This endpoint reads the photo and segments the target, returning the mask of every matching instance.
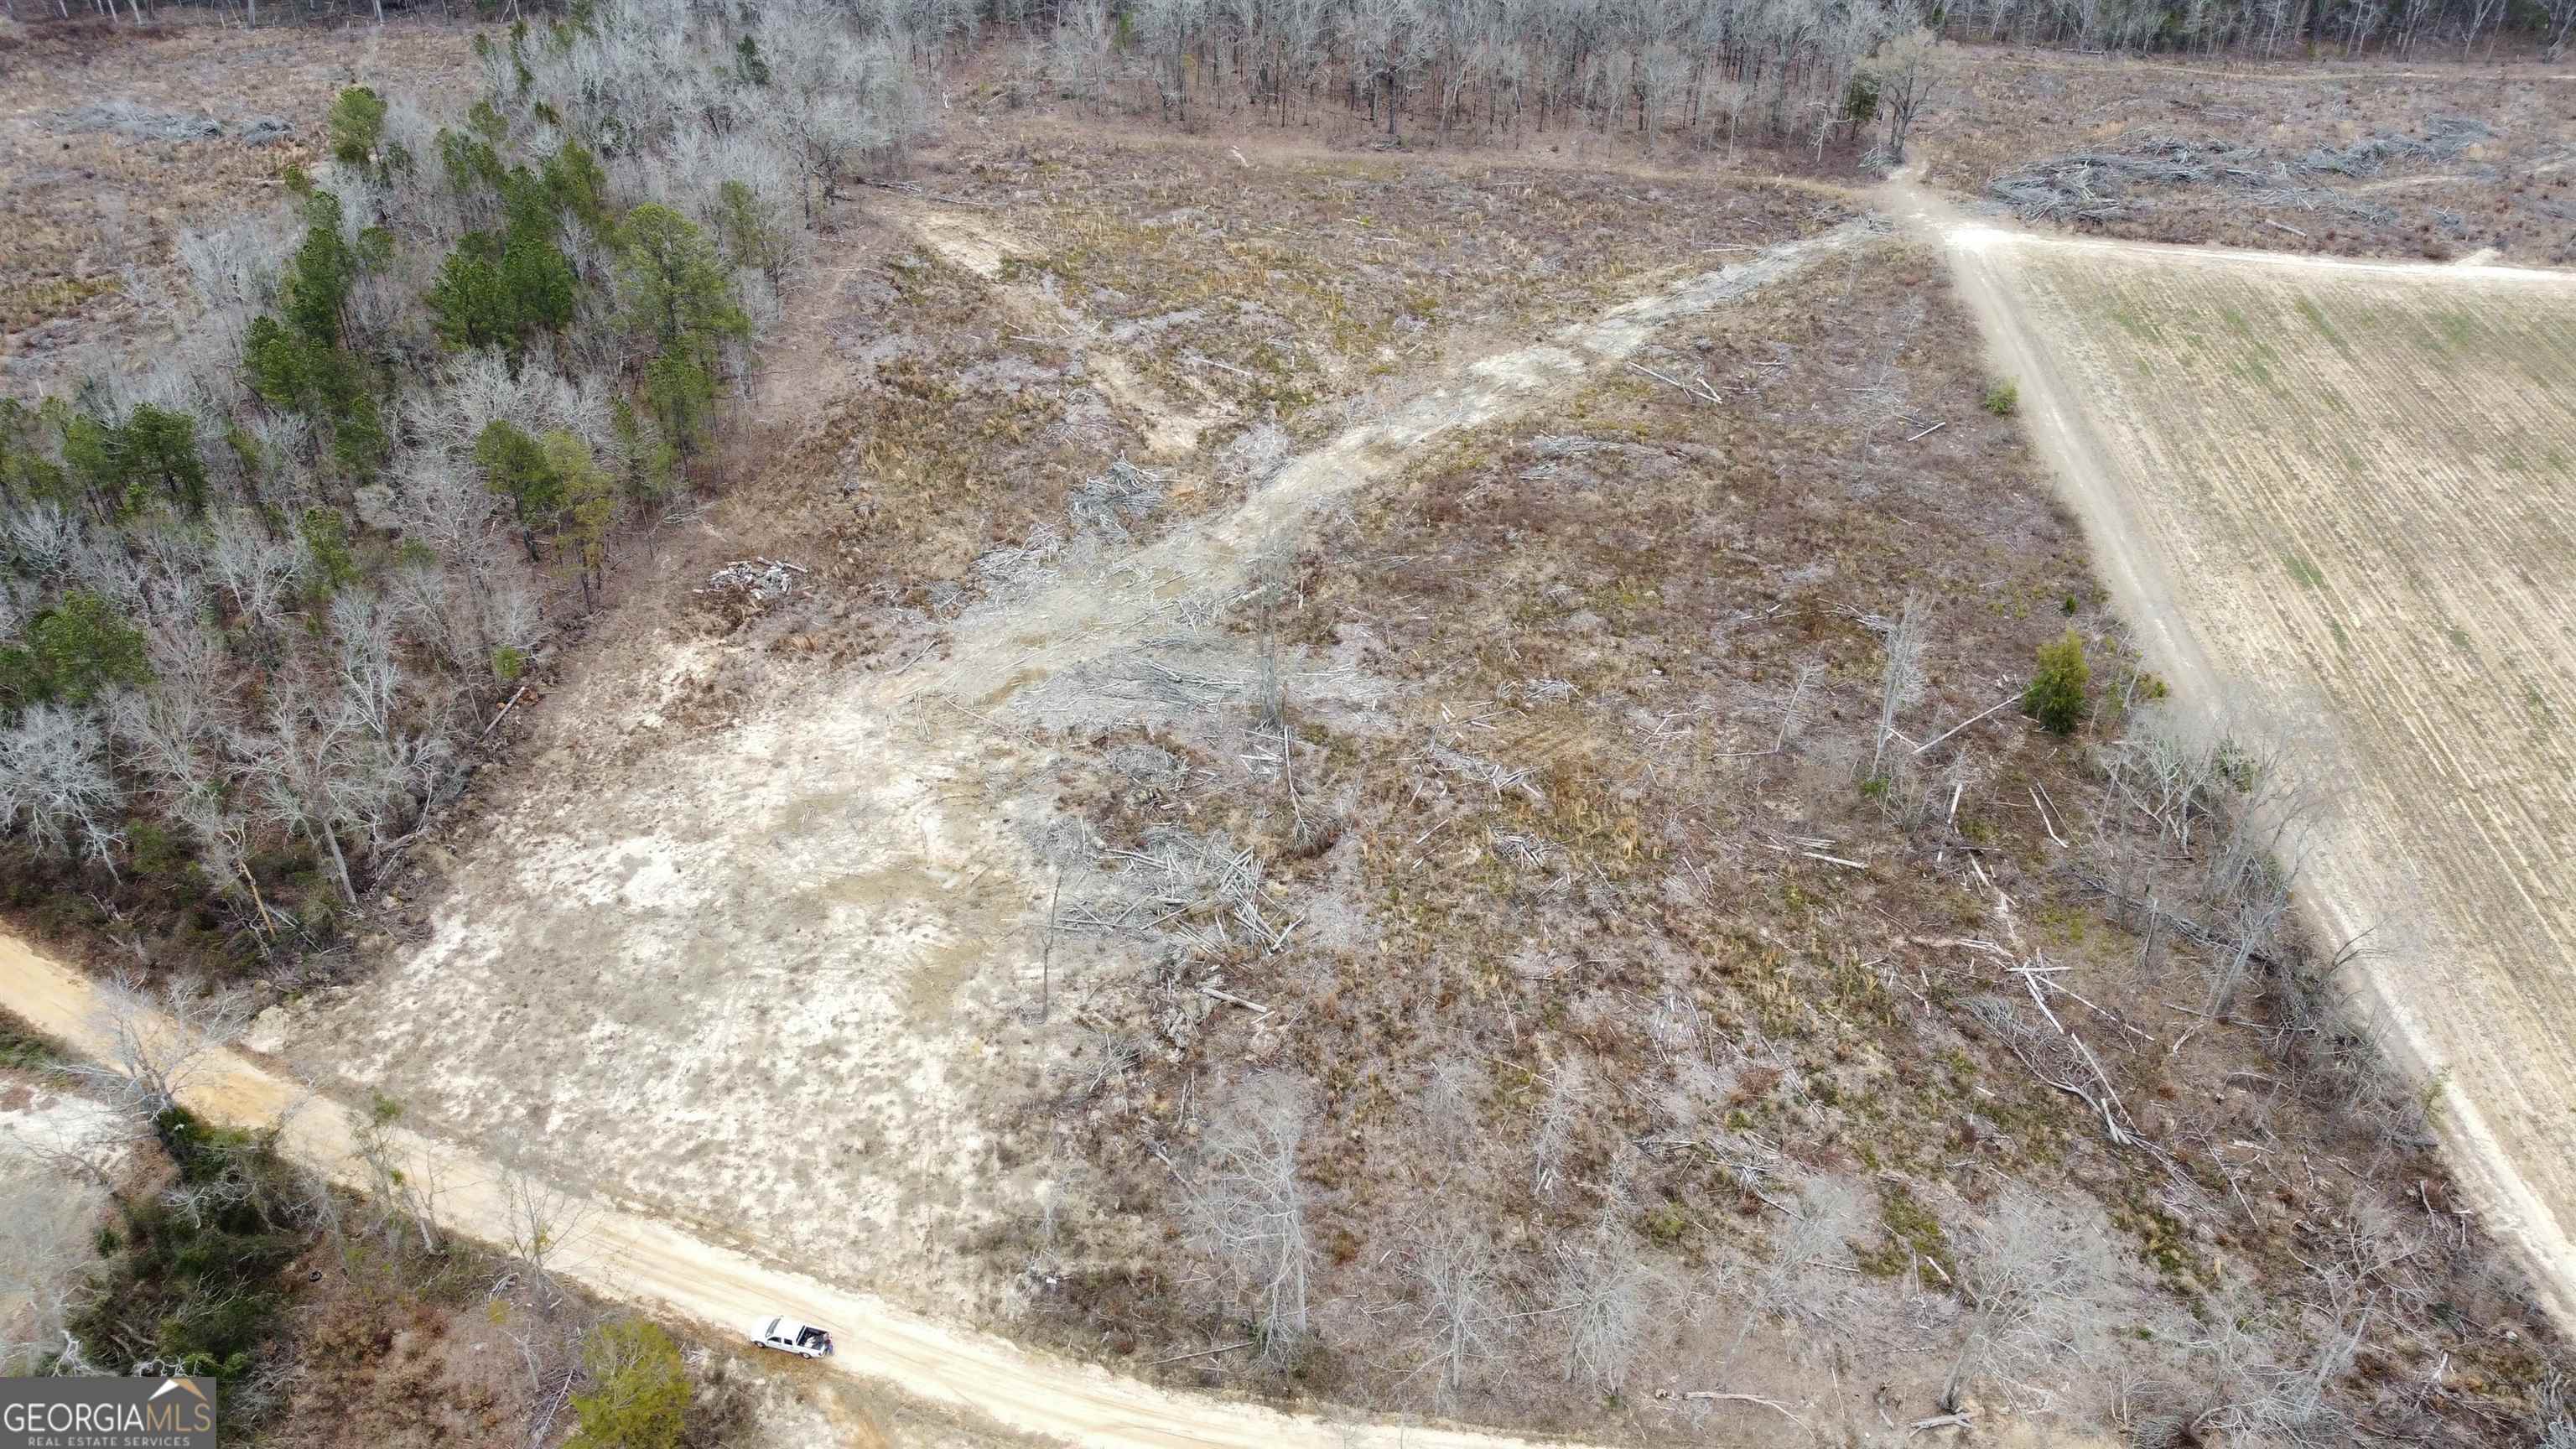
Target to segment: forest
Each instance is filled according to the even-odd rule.
[[[477,37],[485,89],[463,114],[433,122],[416,99],[351,86],[330,107],[325,161],[283,177],[291,205],[178,239],[182,334],[136,367],[34,399],[0,399],[0,822],[7,830],[9,900],[55,926],[90,926],[155,964],[229,975],[330,944],[372,873],[461,788],[476,738],[544,650],[601,605],[619,555],[673,505],[714,484],[717,410],[743,377],[813,220],[855,159],[895,148],[921,112],[902,48],[835,15],[779,8],[755,22],[612,4]]]

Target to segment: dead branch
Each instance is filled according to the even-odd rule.
[[[1155,1367],[1224,1353],[1250,1346],[1257,1340],[1247,1339],[1203,1349],[1173,1355],[1151,1361],[1145,1367]]]
[[[478,735],[478,740],[489,735],[500,722],[515,706],[531,686],[523,682]],[[254,881],[253,890],[257,890]]]
[[[2022,699],[2026,691],[2016,690],[2013,694],[1917,747],[1913,753],[1919,755],[1957,734],[1961,731]]]
[[[1738,1402],[1756,1405],[1779,1413],[1801,1428],[1812,1432],[1812,1427],[1800,1416],[1777,1401],[1749,1394],[1717,1391],[1687,1391],[1678,1396],[1685,1400],[1707,1402]]]
[[[1625,365],[1631,370],[1666,384],[1701,401],[1723,404],[1723,397],[1703,378],[1697,377],[1686,383],[1660,371],[1629,360]]]
[[[1203,985],[1198,988],[1203,995],[1250,1010],[1259,1015],[1269,1015],[1271,1009],[1261,1004],[1208,985]]]

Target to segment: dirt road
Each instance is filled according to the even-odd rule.
[[[591,1204],[550,1268],[596,1292],[700,1322],[719,1334],[740,1334],[756,1320],[779,1311],[827,1325],[836,1332],[837,1353],[823,1368],[891,1382],[914,1398],[967,1411],[1004,1428],[1067,1443],[1103,1446],[1291,1446],[1402,1445],[1417,1449],[1508,1449],[1528,1441],[1428,1426],[1346,1424],[1208,1396],[1185,1395],[928,1321],[874,1298],[766,1267],[610,1202]],[[293,1158],[355,1185],[361,1177],[344,1113],[239,1055],[222,1052],[198,1075],[185,1095],[191,1109],[228,1125],[253,1126],[287,1117],[284,1147]],[[508,1240],[510,1218],[501,1166],[432,1136],[398,1130],[395,1140],[415,1182],[434,1185],[440,1216],[449,1230],[495,1243]],[[101,1052],[100,996],[86,978],[7,937],[0,937],[0,998],[37,1028],[84,1052]]]
[[[2564,1169],[2576,1084],[2556,1047],[2569,1025],[2523,1008],[2535,987],[2518,972],[2553,982],[2568,970],[2567,952],[2547,946],[2545,902],[2527,899],[2492,917],[2452,893],[2409,903],[2410,883],[2433,878],[2413,857],[2444,842],[2437,824],[2455,801],[2497,791],[2499,772],[2461,763],[2454,748],[2412,753],[2437,761],[2428,780],[2392,763],[2376,736],[2423,732],[2368,694],[2320,711],[2308,694],[2324,692],[2237,596],[2278,591],[2279,583],[2233,579],[2209,566],[2210,521],[2184,499],[2208,494],[2206,481],[2165,478],[2150,439],[2112,432],[2101,365],[2025,305],[2029,269],[2039,257],[2117,258],[2165,269],[2304,274],[2323,284],[2370,278],[2558,289],[2576,286],[2576,274],[2478,266],[2390,263],[2029,234],[1966,217],[1901,174],[1881,191],[1881,205],[1917,234],[1940,246],[1993,351],[1999,373],[2017,380],[2030,431],[2081,518],[2102,572],[2154,663],[2212,723],[2244,706],[2296,716],[2312,729],[2321,778],[2351,782],[2302,875],[2301,903],[2318,938],[2339,943],[2406,913],[2420,917],[2366,963],[2364,1008],[2394,1052],[2438,1092],[2437,1119],[2487,1228],[2520,1251],[2545,1306],[2565,1329],[2576,1330],[2576,1203]],[[2548,838],[2543,826],[2536,846],[2517,843],[2482,853],[2484,879],[2514,882]],[[2373,573],[2414,574],[2401,549]],[[2414,691],[2392,680],[2377,695],[2400,698]],[[2439,619],[2391,619],[2389,625],[2432,628]],[[2549,818],[2545,801],[2522,800],[2536,819]],[[2414,519],[2417,547],[2434,520]]]

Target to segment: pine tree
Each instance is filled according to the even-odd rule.
[[[620,287],[629,326],[654,338],[656,354],[646,368],[643,393],[663,438],[683,459],[704,446],[713,412],[714,374],[721,342],[749,336],[749,322],[735,302],[731,279],[713,243],[697,225],[666,207],[647,203],[630,211],[621,226]]]
[[[691,1386],[676,1345],[661,1328],[643,1319],[625,1319],[602,1326],[591,1335],[583,1354],[591,1389],[571,1400],[579,1424],[566,1449],[671,1449],[679,1443],[691,1399]]]
[[[563,503],[562,482],[550,465],[542,445],[507,420],[493,420],[479,434],[473,454],[488,490],[510,498],[528,557],[533,563],[538,557],[535,541],[537,528],[548,522]]]
[[[571,561],[586,604],[593,604],[604,589],[604,566],[607,540],[617,520],[619,499],[613,480],[597,464],[588,443],[569,431],[558,430],[547,433],[540,444],[547,464],[557,480],[561,505],[553,526],[558,555]]]
[[[2082,639],[2071,629],[2060,640],[2041,646],[2038,655],[2038,669],[2024,695],[2024,708],[2050,731],[2062,735],[2071,734],[2082,722],[2089,684],[2089,668]]]

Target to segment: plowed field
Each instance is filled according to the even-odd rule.
[[[2062,387],[2103,457],[2108,510],[2226,688],[2198,705],[2241,715],[2304,754],[2325,809],[2301,892],[2335,942],[2377,926],[2367,986],[2441,1089],[2443,1112],[2470,1176],[2484,1179],[2491,1227],[2523,1242],[2547,1277],[2570,1281],[2569,1223],[2576,1220],[2576,578],[2568,505],[2576,489],[2576,276],[2497,269],[2352,264],[1984,234],[1960,238],[1965,262],[2002,288],[2033,333],[2043,401]]]

